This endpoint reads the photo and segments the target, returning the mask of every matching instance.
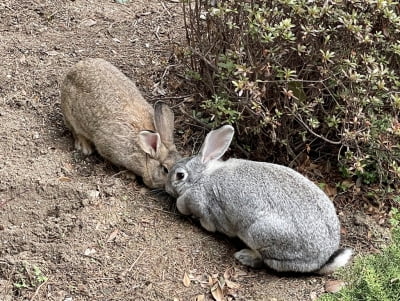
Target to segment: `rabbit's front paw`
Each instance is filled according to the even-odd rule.
[[[75,140],[75,148],[80,151],[85,155],[88,156],[92,154],[94,150],[93,149],[90,142],[87,139],[80,135],[76,135]]]
[[[259,268],[263,266],[263,261],[261,255],[257,251],[249,249],[242,249],[234,254],[234,256],[238,261],[244,265],[249,266],[253,268]]]
[[[203,228],[210,232],[214,232],[216,231],[216,227],[214,223],[213,223],[207,218],[200,218],[200,222]]]

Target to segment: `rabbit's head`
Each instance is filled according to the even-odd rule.
[[[227,150],[232,140],[234,133],[233,127],[229,125],[225,125],[218,129],[208,133],[198,155],[180,160],[176,164],[169,173],[166,188],[167,193],[175,197],[178,197],[198,182],[201,178],[206,177],[208,172],[220,166],[220,161],[218,161],[224,154]]]
[[[173,137],[174,123],[174,115],[171,109],[165,104],[161,102],[157,102],[155,106],[154,121],[156,132],[144,130],[140,132],[138,138],[141,149],[145,152],[146,156],[144,164],[144,170],[142,174],[143,181],[145,185],[151,188],[164,188],[166,183],[169,171],[181,157],[177,151],[175,146]]]

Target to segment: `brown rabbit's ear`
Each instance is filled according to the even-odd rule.
[[[160,134],[161,140],[164,144],[169,145],[173,145],[174,143],[173,135],[174,127],[174,115],[173,111],[169,107],[169,106],[159,100],[154,106],[155,112],[154,119],[156,131]]]
[[[138,136],[139,140],[139,144],[143,151],[153,157],[156,157],[159,151],[161,142],[160,141],[160,134],[149,131],[141,131]]]

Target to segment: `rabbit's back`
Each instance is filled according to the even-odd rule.
[[[333,204],[324,192],[314,183],[299,173],[292,169],[284,166],[271,163],[251,161],[239,159],[230,159],[215,167],[211,167],[212,172],[208,174],[208,167],[204,172],[207,176],[202,179],[205,188],[209,182],[209,177],[213,178],[213,185],[219,186],[221,194],[227,194],[234,198],[227,206],[232,206],[232,209],[237,208],[237,205],[247,202],[245,211],[240,210],[245,214],[247,210],[250,213],[260,210],[266,210],[269,212],[276,212],[284,214],[299,210],[303,212],[306,219],[310,212],[314,212],[320,213],[326,216],[336,216],[335,210]],[[252,202],[247,203],[248,199],[252,199]]]
[[[275,248],[281,252],[286,249],[291,251],[305,247],[311,251],[320,249],[322,243],[329,254],[338,247],[340,238],[339,232],[340,228],[339,223],[334,206],[325,193],[312,182],[297,172],[287,167],[274,164],[235,159],[230,159],[211,172],[200,187],[205,187],[206,191],[200,192],[208,194],[207,198],[212,202],[211,206],[215,215],[215,223],[224,229],[237,229],[237,235],[245,240],[264,241],[268,238],[270,242],[274,241],[283,243],[282,248]],[[252,231],[252,235],[266,235],[265,240],[260,237],[242,237],[248,235],[250,227],[259,227],[264,229]]]
[[[62,85],[61,100],[62,110],[67,121],[74,129],[83,131],[88,139],[92,140],[95,133],[99,130],[105,130],[112,129],[112,124],[119,123],[135,128],[139,125],[145,129],[154,130],[153,119],[153,109],[149,103],[145,100],[133,82],[114,66],[110,63],[102,59],[87,59],[76,64],[68,73]],[[137,128],[137,132],[141,129]]]

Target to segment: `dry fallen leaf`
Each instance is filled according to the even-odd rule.
[[[312,292],[311,291],[310,296],[311,301],[313,301],[317,300],[318,296],[317,298],[317,293],[316,292]]]
[[[26,56],[24,55],[22,55],[19,61],[20,61],[21,64],[25,64],[26,62]]]
[[[211,276],[208,276],[208,285],[210,286],[214,286],[212,285],[216,282],[215,281]]]
[[[185,287],[189,287],[190,285],[191,280],[190,279],[187,273],[185,271],[183,278],[183,283]]]
[[[345,282],[341,280],[328,280],[325,284],[325,291],[329,293],[335,293],[339,291],[345,286]]]
[[[55,56],[60,54],[58,51],[52,50],[50,51],[44,52],[48,55],[51,56]]]
[[[205,295],[197,295],[195,299],[195,301],[205,301]]]
[[[109,236],[107,240],[107,243],[112,242],[117,236],[119,232],[119,229],[115,229]]]
[[[81,22],[81,26],[89,27],[93,26],[97,24],[97,21],[96,21],[92,19],[87,19]]]
[[[237,279],[239,277],[243,276],[247,276],[247,273],[244,271],[237,268],[234,268],[234,273],[232,277],[233,279]]]
[[[369,252],[373,254],[381,254],[382,252],[382,251],[374,247],[370,247]]]
[[[61,182],[70,182],[73,180],[71,178],[64,176],[62,176],[57,179]]]
[[[74,169],[73,165],[69,163],[65,163],[64,165],[63,163],[63,168],[67,170],[68,171],[72,171]]]
[[[235,272],[233,267],[228,268],[224,273],[223,276],[225,279],[230,279],[233,275]]]
[[[191,277],[191,275],[189,275],[189,278],[199,284],[203,288],[207,288],[209,287],[208,282],[208,276],[206,275],[198,275]]]
[[[350,187],[349,188],[353,186],[354,186],[354,182],[349,180],[346,180],[342,181],[341,185],[346,187]]]
[[[219,282],[217,282],[211,289],[211,293],[215,301],[223,301],[224,299],[224,295],[221,287],[220,286]]]
[[[225,279],[225,282],[228,288],[234,289],[238,289],[240,286],[239,284],[231,281],[227,279]]]
[[[96,253],[96,250],[93,248],[89,248],[85,250],[84,253],[85,256],[90,256]]]
[[[222,290],[224,290],[226,283],[225,279],[222,277],[221,277],[217,279],[218,282],[220,287],[221,287]]]
[[[146,188],[148,187],[143,187],[142,188],[141,187],[139,191],[141,194],[145,194],[149,193],[150,189]]]
[[[337,195],[337,188],[329,185],[325,185],[324,190],[326,194],[330,197],[333,197]]]

